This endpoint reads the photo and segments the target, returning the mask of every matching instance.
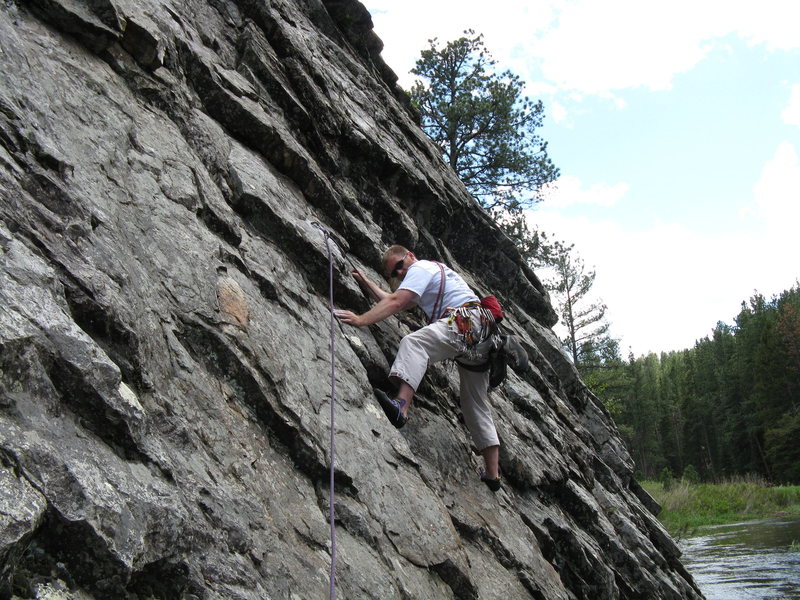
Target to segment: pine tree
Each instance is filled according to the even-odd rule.
[[[534,102],[522,95],[524,85],[520,78],[507,70],[500,73],[494,71],[495,62],[484,46],[483,37],[468,29],[464,36],[440,48],[436,39],[429,40],[430,47],[423,51],[412,72],[424,80],[417,80],[410,93],[411,102],[421,111],[423,128],[441,150],[444,157],[468,189],[484,208],[491,211],[518,211],[537,202],[543,186],[557,179],[559,173],[547,155],[547,144],[535,133],[542,123],[544,112],[542,101]]]
[[[589,294],[594,283],[596,274],[594,270],[587,271],[582,259],[575,254],[571,247],[565,247],[557,242],[555,256],[552,265],[554,275],[546,284],[555,297],[560,310],[562,322],[568,331],[562,342],[578,368],[591,364],[589,358],[602,357],[604,352],[616,349],[608,336],[609,323],[605,320],[606,304],[590,301]]]

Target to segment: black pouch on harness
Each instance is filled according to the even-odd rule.
[[[512,334],[501,335],[501,342],[498,348],[491,353],[489,359],[490,378],[489,379],[490,387],[494,388],[500,385],[506,377],[507,367],[510,366],[517,373],[521,375],[527,372],[530,368],[527,354],[516,336]]]
[[[501,335],[498,347],[492,350],[486,363],[475,366],[469,366],[458,362],[460,366],[468,370],[479,372],[489,371],[489,388],[496,388],[505,380],[508,366],[521,375],[529,370],[529,363],[527,354],[515,335],[511,334]]]
[[[505,379],[507,372],[507,360],[505,354],[501,348],[490,353],[489,358],[489,388],[497,388]]]

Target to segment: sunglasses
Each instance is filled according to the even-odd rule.
[[[408,253],[406,253],[395,265],[394,269],[391,271],[390,276],[392,278],[396,278],[400,269],[403,268],[404,262],[408,255]]]

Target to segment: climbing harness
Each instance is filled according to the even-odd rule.
[[[439,267],[441,279],[438,293],[430,319],[429,324],[438,319],[447,319],[446,324],[456,336],[462,354],[454,360],[458,365],[467,370],[475,372],[489,372],[489,388],[496,388],[505,380],[509,362],[516,372],[526,372],[529,368],[527,356],[524,350],[514,335],[500,333],[498,325],[504,318],[503,308],[495,296],[490,295],[457,307],[448,307],[440,313],[444,288],[445,274],[443,265],[437,261],[432,261]],[[478,356],[478,344],[491,338],[491,344],[487,354]],[[471,361],[485,359],[485,361],[475,365],[463,362],[460,358]]]
[[[330,320],[330,351],[331,373],[330,432],[330,452],[329,461],[330,465],[329,480],[329,512],[331,547],[330,583],[329,592],[329,600],[335,600],[336,549],[335,510],[334,468],[335,460],[335,413],[336,395],[335,378],[336,374],[335,367],[336,349],[335,351],[336,321],[334,310],[333,279],[333,257],[330,244],[331,236],[327,230],[319,224],[315,224],[325,235],[329,266],[329,298]]]
[[[446,313],[447,325],[458,335],[460,340],[467,345],[473,346],[484,341],[494,334],[496,330],[495,322],[491,314],[487,310],[482,308],[479,302],[465,304]]]
[[[460,349],[462,357],[469,360],[479,359],[477,345],[492,337],[493,347],[497,345],[499,338],[494,308],[495,304],[502,320],[502,310],[495,297],[490,296],[493,303],[493,307],[487,307],[484,299],[468,302],[458,307],[448,307],[442,312],[442,306],[445,278],[444,266],[439,261],[432,261],[437,265],[440,271],[440,282],[439,289],[430,318],[429,324],[444,317],[449,328],[456,336]],[[481,370],[485,370],[489,367],[481,366]]]

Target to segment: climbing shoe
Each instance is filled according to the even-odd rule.
[[[391,399],[386,393],[379,389],[375,389],[374,392],[376,398],[387,417],[393,426],[398,429],[402,428],[408,420],[408,417],[403,414],[401,409],[404,403],[398,399]]]
[[[501,487],[501,477],[499,476],[496,478],[488,478],[483,471],[480,475],[480,480],[486,484],[490,491],[497,492]]]

